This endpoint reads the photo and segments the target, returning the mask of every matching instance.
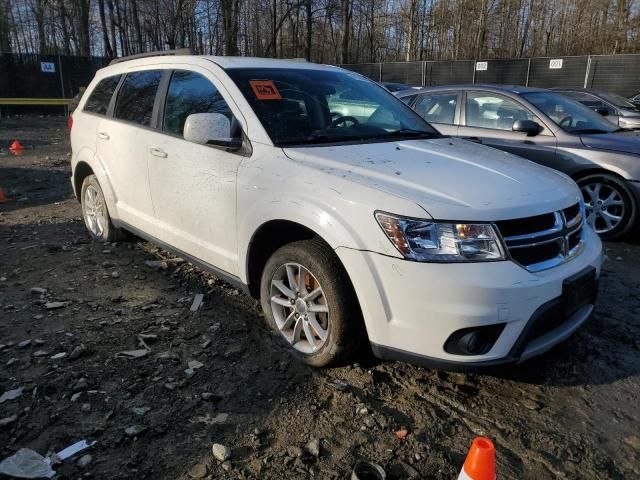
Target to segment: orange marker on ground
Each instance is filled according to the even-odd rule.
[[[473,440],[471,447],[459,476],[457,480],[496,480],[495,467],[495,448],[491,440],[485,437],[478,437]]]
[[[20,142],[18,141],[20,140],[14,140],[10,147],[10,150],[21,150],[24,148]]]

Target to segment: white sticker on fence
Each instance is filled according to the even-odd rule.
[[[55,63],[51,62],[40,62],[41,66],[41,71],[45,73],[55,73]]]
[[[551,59],[549,64],[549,68],[552,69],[561,69],[563,66],[563,59]]]
[[[476,71],[487,71],[488,69],[488,62],[484,61],[485,62],[476,62]]]

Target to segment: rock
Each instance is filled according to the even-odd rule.
[[[313,438],[306,444],[305,448],[310,454],[317,458],[320,456],[320,443],[319,439],[315,438]]]
[[[144,416],[147,412],[151,410],[151,409],[152,408],[144,406],[146,407],[134,407],[132,408],[132,412],[136,415],[140,416]]]
[[[73,349],[69,356],[69,360],[75,360],[79,358],[86,352],[86,348],[84,344],[80,344]]]
[[[31,343],[31,341],[32,340],[28,339],[23,341],[17,344],[19,348],[24,348],[28,347]]]
[[[35,357],[41,357],[49,355],[49,352],[45,350],[38,350],[33,353],[34,358]]]
[[[201,306],[203,301],[204,295],[200,293],[194,296],[193,302],[190,308],[190,311],[193,312],[197,311]]]
[[[207,465],[203,463],[198,463],[200,464],[197,464],[189,470],[189,475],[191,478],[198,479],[202,479],[202,478],[206,477],[207,473],[208,473],[207,469]]]
[[[92,409],[92,405],[89,403],[83,403],[81,407],[81,411],[85,413],[89,413],[91,410]]]
[[[125,433],[129,436],[136,436],[140,434],[140,433],[144,431],[144,427],[139,425],[133,425],[131,426],[130,426],[125,429]]]
[[[115,271],[114,270],[111,274],[111,277],[115,279],[119,278],[120,276],[119,272]]]
[[[81,468],[85,468],[92,463],[92,456],[89,454],[85,454],[77,460],[76,465]]]
[[[373,428],[376,424],[375,420],[370,416],[366,418],[365,417],[364,424],[369,428]]]
[[[10,366],[19,361],[19,359],[15,357],[11,357],[6,363],[6,366]]]
[[[290,446],[287,448],[287,452],[290,457],[298,458],[302,456],[303,452],[301,448],[296,446]]]
[[[204,365],[204,364],[196,360],[191,360],[193,361],[189,361],[188,364],[189,369],[196,370],[203,367]]]
[[[10,425],[16,422],[18,418],[18,416],[17,415],[14,415],[0,419],[0,428]]]
[[[51,356],[51,360],[59,360],[64,359],[67,355],[67,353],[66,352],[62,352]]]
[[[193,369],[189,368],[188,368],[184,370],[185,375],[188,377],[194,376],[195,372]]]
[[[227,461],[226,461],[221,464],[223,465],[221,465],[224,470],[228,472],[229,471],[232,469],[232,465],[231,462]]]
[[[48,310],[52,310],[64,308],[68,305],[68,302],[63,302],[56,301],[52,302],[46,302],[44,307]]]
[[[81,397],[82,393],[83,392],[76,392],[78,393],[74,393],[70,398],[70,401],[73,402],[75,402]]]
[[[145,265],[155,270],[161,269],[165,271],[168,267],[168,266],[167,262],[163,261],[159,261],[147,260],[146,262],[145,260]]]
[[[213,393],[209,392],[203,392],[202,394],[201,392],[201,397],[204,401],[208,401],[212,400],[215,396]]]
[[[47,289],[45,288],[38,287],[34,287],[30,289],[30,292],[33,294],[45,294],[47,291]]]
[[[46,341],[42,339],[35,339],[33,343],[36,345],[40,346],[46,343]]]
[[[4,392],[0,398],[0,404],[5,402],[6,401],[14,400],[22,396],[23,394],[24,389],[21,387],[15,389]]]
[[[231,451],[225,446],[221,444],[216,443],[212,445],[212,452],[215,459],[221,462],[224,462],[231,457]]]
[[[169,382],[164,384],[164,388],[170,391],[171,391],[175,390],[176,386],[176,383]]]

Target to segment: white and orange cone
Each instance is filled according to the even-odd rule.
[[[485,437],[476,437],[473,441],[465,462],[457,480],[496,480],[495,467],[495,448],[491,440]]]

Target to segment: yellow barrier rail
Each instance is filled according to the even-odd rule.
[[[68,106],[72,101],[72,99],[56,98],[0,98],[0,105],[30,106]]]

